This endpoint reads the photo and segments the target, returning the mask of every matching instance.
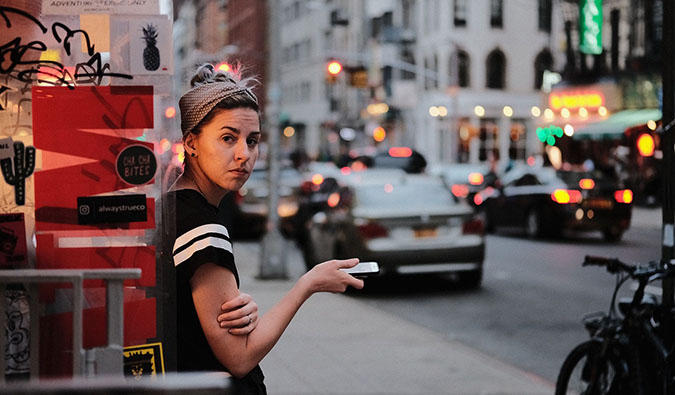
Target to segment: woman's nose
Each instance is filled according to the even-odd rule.
[[[240,161],[246,161],[250,157],[250,153],[248,147],[245,140],[241,139],[237,144],[235,150],[235,160]]]

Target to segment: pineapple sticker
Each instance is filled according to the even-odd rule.
[[[143,39],[145,42],[145,47],[143,50],[143,64],[146,70],[150,71],[154,71],[158,69],[160,65],[160,52],[156,45],[157,43],[157,38],[158,34],[157,27],[152,24],[149,24],[142,28],[143,34]]]

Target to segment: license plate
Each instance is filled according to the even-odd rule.
[[[613,202],[609,200],[599,199],[595,199],[593,200],[588,200],[585,202],[585,206],[589,208],[604,209],[611,209],[613,206]]]
[[[437,237],[437,233],[438,233],[436,228],[417,228],[419,229],[414,229],[414,236],[417,238],[426,238]]]

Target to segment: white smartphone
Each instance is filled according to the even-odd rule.
[[[347,268],[339,269],[345,272],[356,277],[366,277],[366,276],[378,274],[380,270],[377,262],[359,262],[357,265],[351,268]]]

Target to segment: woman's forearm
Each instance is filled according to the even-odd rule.
[[[244,375],[254,368],[269,352],[277,342],[295,315],[302,305],[311,295],[311,292],[302,277],[283,298],[260,318],[257,327],[246,337],[245,346],[245,350],[242,350],[241,359],[235,364],[238,366],[232,366],[231,373],[236,376]]]

